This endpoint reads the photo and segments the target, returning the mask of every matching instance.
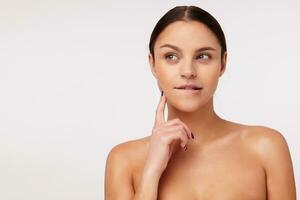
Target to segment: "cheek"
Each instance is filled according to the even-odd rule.
[[[158,64],[157,66],[156,71],[159,82],[163,85],[172,83],[172,81],[176,80],[176,75],[175,70],[173,70],[169,67],[171,66],[165,66],[159,65],[159,63],[156,64]]]
[[[199,72],[200,80],[202,80],[203,87],[212,88],[213,90],[216,86],[218,82],[219,78],[220,71],[220,67],[218,66],[211,66],[210,68],[206,68]]]

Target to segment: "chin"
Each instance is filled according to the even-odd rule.
[[[196,108],[190,107],[178,107],[177,109],[182,112],[188,113],[192,113],[197,111],[201,108],[200,107]]]
[[[200,109],[204,106],[204,103],[196,100],[178,100],[176,101],[175,102],[175,103],[170,102],[174,108],[182,112],[195,112]]]

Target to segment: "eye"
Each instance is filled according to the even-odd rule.
[[[196,57],[204,60],[207,60],[211,58],[211,56],[209,54],[205,53],[201,54]]]
[[[174,54],[168,54],[164,57],[168,60],[176,60],[177,56]]]

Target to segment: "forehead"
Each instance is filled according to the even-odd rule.
[[[167,26],[160,34],[157,39],[155,45],[154,49],[155,48],[159,49],[159,45],[160,46],[167,43],[173,44],[183,49],[194,49],[198,48],[202,46],[209,46],[213,47],[217,49],[221,48],[215,35],[206,25],[197,21],[176,21]]]

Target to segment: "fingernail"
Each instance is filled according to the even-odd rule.
[[[192,139],[194,139],[194,135],[191,131]]]
[[[187,150],[187,146],[185,144],[184,149],[185,152]]]
[[[161,91],[161,96],[163,96],[163,91]]]

